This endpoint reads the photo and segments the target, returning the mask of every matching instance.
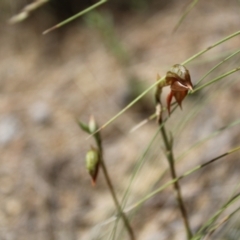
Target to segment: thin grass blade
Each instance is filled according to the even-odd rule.
[[[198,2],[198,0],[193,0],[189,5],[182,15],[175,27],[174,26],[173,32],[176,32],[179,27],[184,20],[190,12],[195,6]]]
[[[199,84],[201,82],[210,74],[216,69],[220,66],[225,62],[227,61],[236,55],[240,52],[240,50],[238,50],[236,51],[220,62],[212,68],[198,81],[195,86]]]
[[[83,15],[94,9],[98,7],[108,1],[106,0],[102,0],[97,3],[89,7],[69,18],[46,30],[42,33],[44,35],[50,32],[67,24]]]
[[[201,90],[206,87],[226,77],[240,70],[240,67],[238,67],[228,72],[221,75],[206,83],[193,90],[190,94],[192,94],[200,90]]]

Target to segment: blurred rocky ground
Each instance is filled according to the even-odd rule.
[[[100,124],[104,123],[119,111],[138,94],[155,81],[157,73],[163,76],[172,65],[182,62],[194,54],[226,36],[239,30],[240,16],[240,5],[238,1],[219,0],[209,1],[203,0],[198,3],[174,34],[173,30],[190,1],[110,1],[95,11],[43,37],[42,32],[62,20],[97,2],[93,0],[85,1],[51,1],[32,13],[26,21],[15,25],[9,25],[8,20],[31,1],[4,1],[0,2],[0,152],[0,239],[11,240],[45,239],[50,240],[78,240],[107,239],[112,223],[99,227],[95,226],[110,218],[114,211],[114,206],[101,172],[95,188],[91,186],[90,179],[85,169],[85,152],[94,144],[92,139],[86,140],[87,135],[79,129],[75,119],[87,122],[92,113]],[[177,157],[194,143],[226,125],[239,119],[240,100],[239,73],[236,73],[214,86],[184,100],[182,111],[178,110],[171,117],[167,127],[174,133],[175,153]],[[105,157],[112,179],[120,198],[127,187],[135,164],[149,143],[157,128],[155,121],[150,122],[131,134],[130,129],[155,112],[152,92],[102,132]],[[237,153],[181,181],[183,194],[186,201],[192,227],[195,232],[229,197],[239,181],[239,155]],[[132,225],[139,240],[185,239],[183,225],[173,196],[172,189],[168,189],[145,203],[135,214],[132,219]],[[160,181],[159,177],[167,166],[159,137],[146,157],[146,161],[133,185],[128,203],[129,206],[168,180],[169,176]],[[221,154],[240,144],[239,126],[235,125],[191,152],[177,165],[178,175],[195,166]],[[240,47],[240,38],[237,37],[219,46],[187,66],[191,74],[193,84],[213,66]],[[233,60],[227,63],[213,73],[210,77],[215,77],[240,65],[238,55]],[[180,120],[197,107],[199,111],[186,125]],[[240,239],[238,234],[233,238],[227,232],[222,239]],[[239,231],[240,223],[235,221],[234,230]],[[126,235],[119,239],[128,239]],[[185,128],[180,132],[181,125]]]

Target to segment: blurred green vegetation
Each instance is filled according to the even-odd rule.
[[[34,11],[34,14],[39,14],[42,16],[45,14],[50,14],[52,18],[56,18],[56,22],[60,22],[91,6],[95,4],[100,1],[92,0],[86,0],[82,1],[74,0],[49,0],[43,5]],[[142,12],[147,11],[151,9],[154,10],[159,9],[157,10],[162,10],[171,5],[172,0],[167,1],[167,0],[158,1],[154,0],[110,0],[112,1],[107,1],[104,5],[99,8],[112,12],[112,14],[123,14],[129,11]],[[4,14],[11,15],[15,15],[17,14],[28,5],[35,2],[31,0],[20,0],[16,2],[3,0],[0,3],[0,7],[2,12],[0,17],[2,18]],[[33,19],[30,20],[34,23]]]

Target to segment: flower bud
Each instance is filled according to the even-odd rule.
[[[91,177],[92,181],[92,185],[94,186],[95,185],[98,172],[99,166],[99,154],[97,150],[93,149],[92,149],[87,152],[85,162],[86,160],[86,168]]]
[[[91,116],[89,122],[88,126],[90,133],[93,133],[97,131],[98,127],[95,120],[93,116]]]

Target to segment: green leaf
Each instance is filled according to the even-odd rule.
[[[86,132],[90,134],[92,133],[90,131],[88,125],[78,120],[78,124],[81,129]]]

